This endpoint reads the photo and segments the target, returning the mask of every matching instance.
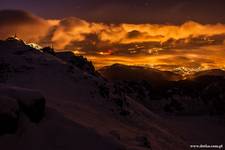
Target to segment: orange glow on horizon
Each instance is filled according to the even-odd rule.
[[[36,43],[42,46],[53,44],[56,51],[72,50],[74,54],[80,55],[84,55],[93,62],[97,68],[116,63],[120,63],[130,65],[137,65],[148,66],[163,70],[173,70],[177,68],[188,68],[194,70],[215,68],[219,68],[223,69],[225,65],[224,56],[225,58],[225,24],[203,24],[192,21],[188,21],[180,25],[156,24],[129,24],[125,23],[119,24],[109,24],[90,22],[77,18],[73,17],[61,19],[47,20],[36,16],[32,16],[35,23],[27,22],[17,26],[11,25],[0,26],[0,30],[5,32],[0,35],[0,38],[6,38],[13,33],[17,33],[21,39],[25,40],[28,43]]]

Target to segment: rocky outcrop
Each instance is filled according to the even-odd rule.
[[[19,106],[17,100],[9,97],[4,96],[0,96],[0,135],[3,134],[7,133],[11,133],[15,132],[17,128],[17,124],[19,119]]]
[[[17,124],[20,116],[25,114],[30,120],[32,122],[37,123],[44,117],[45,113],[45,99],[38,91],[25,89],[16,87],[12,87],[4,85],[1,85],[0,88],[0,134],[11,133],[15,132],[17,128]]]
[[[30,90],[22,89],[24,90],[18,90],[12,89],[13,93],[11,93],[12,97],[13,97],[18,100],[19,105],[21,109],[29,118],[32,122],[38,122],[43,118],[45,111],[45,99],[38,91]]]
[[[56,53],[56,57],[57,57],[68,63],[69,63],[75,66],[81,70],[88,73],[92,75],[97,75],[97,72],[96,72],[94,67],[92,63],[93,62],[88,61],[85,57],[81,56],[76,56],[73,52],[67,51],[69,52],[58,52]]]
[[[45,47],[41,49],[40,49],[43,53],[52,54],[50,55],[55,55],[55,52],[53,48],[49,47]]]

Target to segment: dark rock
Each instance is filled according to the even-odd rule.
[[[23,100],[20,100],[19,103],[23,112],[27,115],[32,122],[36,122],[36,123],[40,121],[43,117],[45,114],[45,99],[43,98],[38,98],[40,99],[36,99],[28,100],[31,102],[27,103]]]
[[[42,52],[47,53],[53,55],[55,55],[55,52],[53,48],[49,47],[45,47],[41,49]]]
[[[125,117],[130,115],[130,112],[127,110],[123,109],[120,111],[120,115]]]
[[[100,75],[96,72],[94,67],[91,61],[89,61],[83,56],[78,56],[73,53],[74,52],[58,52],[56,53],[56,57],[57,57],[62,60],[75,66],[81,70],[95,76],[96,76]]]
[[[20,111],[24,112],[29,118],[31,121],[37,123],[44,117],[45,113],[45,99],[38,91],[25,89],[21,88],[13,87],[0,87],[0,94],[3,95],[14,98],[18,102],[20,109]]]
[[[13,99],[14,98],[5,97],[1,96],[3,97],[0,97],[0,135],[10,133],[15,133],[17,128],[19,117],[19,106],[17,100]]]
[[[21,91],[23,92],[14,94],[14,96],[18,101],[22,111],[27,115],[32,122],[38,122],[44,117],[45,113],[45,99],[39,92],[35,91]]]
[[[140,145],[138,146],[144,147],[149,149],[153,149],[151,147],[150,141],[149,141],[147,136],[138,136],[137,138],[136,136],[137,143],[138,141]]]

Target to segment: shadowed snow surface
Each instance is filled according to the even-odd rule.
[[[102,150],[113,150],[122,149],[143,150],[147,149],[162,150],[186,149],[186,145],[176,133],[174,130],[168,128],[162,119],[147,109],[143,106],[114,88],[113,84],[105,81],[100,77],[93,76],[77,68],[77,67],[49,54],[44,53],[25,45],[21,42],[12,40],[10,41],[4,41],[0,42],[0,61],[6,69],[2,74],[3,78],[3,85],[11,87],[17,87],[34,90],[41,94],[33,93],[35,97],[43,96],[46,100],[46,113],[44,118],[38,123],[34,123],[29,120],[26,115],[22,114],[19,119],[19,125],[16,134],[0,136],[0,146],[7,150],[15,149],[32,150],[48,150],[52,149],[69,150],[87,150],[91,149]],[[23,100],[27,98],[30,99],[29,94]],[[19,91],[23,96],[23,91]]]

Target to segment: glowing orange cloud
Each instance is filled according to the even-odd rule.
[[[3,13],[3,15],[0,15],[0,39],[4,39],[15,34],[16,34],[26,41],[29,42],[38,42],[43,38],[45,37],[49,29],[52,25],[50,24],[44,19],[29,13],[23,11],[15,10],[13,11],[7,10],[3,11],[0,11],[0,13]]]
[[[52,44],[56,50],[70,50],[79,55],[79,54],[87,56],[89,59],[93,61],[97,68],[115,63],[120,63],[134,65],[145,65],[160,69],[173,70],[177,68],[187,68],[195,70],[213,68],[225,68],[225,63],[224,59],[225,53],[225,25],[220,23],[214,24],[202,24],[192,21],[188,21],[180,25],[154,24],[109,24],[89,22],[78,18],[73,17],[56,20],[48,20],[23,12],[12,12],[15,13],[19,13],[20,17],[22,16],[23,20],[14,20],[14,18],[8,18],[8,21],[2,23],[0,17],[0,38],[5,38],[15,33],[17,33],[19,37],[29,42],[35,42],[40,45],[44,46]]]
[[[59,49],[62,49],[71,42],[76,41],[81,41],[85,40],[85,34],[97,34],[100,41],[112,43],[117,43],[124,44],[144,42],[158,42],[162,43],[170,39],[175,39],[175,40],[188,38],[191,37],[197,37],[202,35],[206,36],[210,36],[222,34],[225,34],[225,25],[221,24],[209,25],[203,25],[193,21],[189,21],[179,26],[171,25],[144,24],[137,24],[139,25],[131,24],[107,25],[100,23],[91,23],[75,18],[70,18],[62,20],[55,28],[55,31],[52,37],[52,41],[55,42]]]

